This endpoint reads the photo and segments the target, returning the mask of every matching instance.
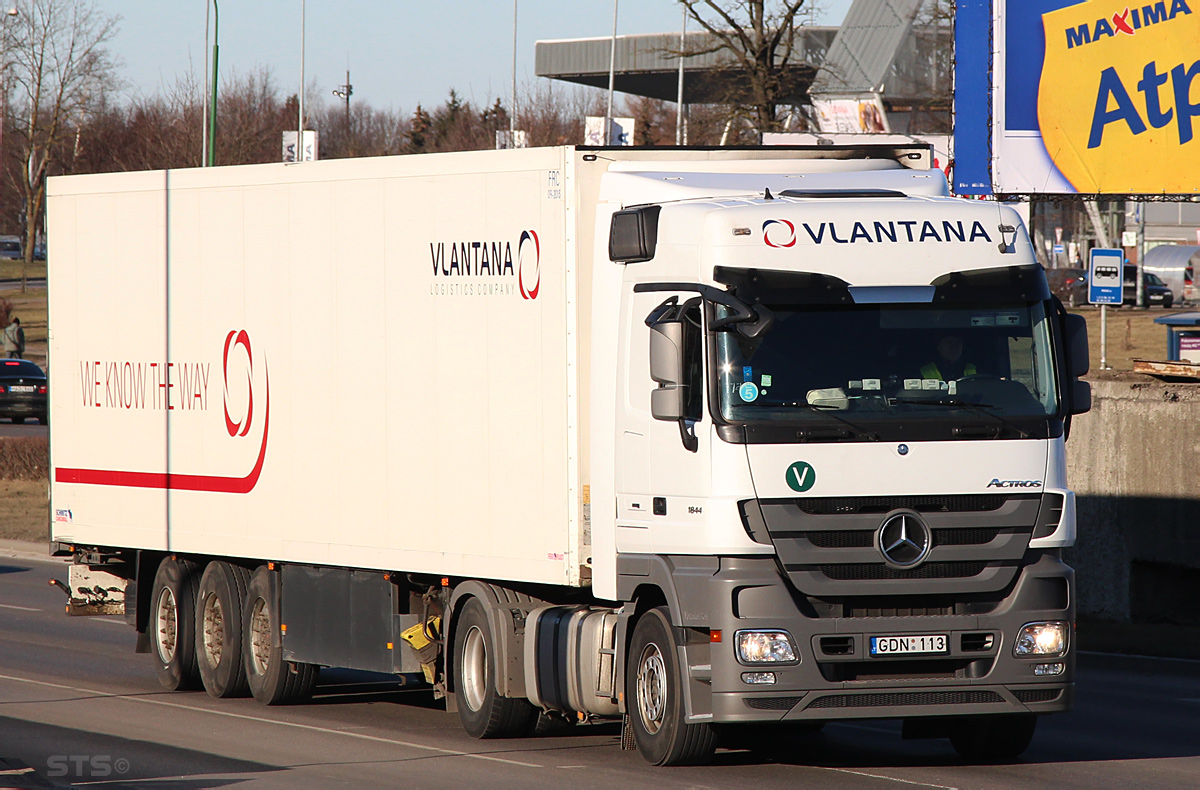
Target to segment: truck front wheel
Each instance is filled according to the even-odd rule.
[[[961,756],[972,762],[1013,760],[1020,756],[1030,745],[1037,723],[1036,715],[1028,714],[971,717],[959,720],[951,730],[950,740],[952,745]]]
[[[265,566],[260,566],[251,577],[246,596],[245,607],[241,620],[243,653],[247,680],[252,695],[258,702],[268,705],[292,704],[304,701],[311,697],[319,668],[313,664],[284,661],[283,656],[277,590],[273,573]]]
[[[455,690],[461,722],[464,729],[470,736],[481,739],[520,736],[529,732],[539,712],[528,700],[502,697],[496,687],[497,658],[496,639],[492,632],[484,607],[477,598],[471,598],[465,605],[457,619],[455,629]]]
[[[197,563],[168,556],[160,562],[154,579],[150,625],[153,630],[153,643],[157,666],[157,676],[163,687],[171,691],[196,689],[199,685],[200,678],[195,649],[195,604],[200,573]]]
[[[638,751],[653,765],[694,765],[708,762],[716,747],[717,735],[709,724],[687,724],[683,699],[683,674],[680,667],[666,607],[658,607],[643,614],[634,627],[627,666],[626,697],[630,721]]]
[[[221,561],[215,561],[208,565],[200,581],[196,615],[197,625],[197,638],[196,651],[200,674],[205,689],[212,697],[221,698],[247,696],[248,690],[242,652],[242,617],[251,573],[246,568]]]

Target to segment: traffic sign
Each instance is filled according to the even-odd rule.
[[[1108,304],[1120,305],[1123,300],[1123,281],[1122,274],[1124,253],[1122,249],[1092,248],[1089,254],[1088,303],[1101,305]]]

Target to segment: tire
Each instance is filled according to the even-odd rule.
[[[683,680],[666,607],[658,607],[643,614],[634,627],[627,664],[626,683],[627,707],[637,749],[648,762],[655,765],[694,765],[708,763],[717,745],[717,733],[710,724],[686,724],[683,697]]]
[[[156,573],[152,592],[149,625],[158,678],[163,687],[171,691],[192,690],[200,687],[200,676],[195,653],[195,607],[200,577],[200,568],[196,563],[167,556],[161,561]]]
[[[1008,761],[1014,760],[1026,751],[1031,742],[1036,727],[1037,719],[1035,715],[1026,714],[968,717],[958,721],[951,731],[950,740],[955,750],[968,761],[975,762]]]
[[[202,683],[208,694],[216,698],[243,697],[249,694],[242,648],[242,619],[251,574],[246,568],[221,561],[208,564],[200,581],[195,616],[197,625],[195,650]]]
[[[476,598],[471,598],[465,605],[456,620],[454,639],[454,684],[460,720],[465,731],[473,738],[482,739],[523,736],[532,730],[539,712],[528,700],[502,697],[497,691],[495,680],[497,674],[495,640],[483,604]]]
[[[266,705],[294,704],[307,701],[312,695],[319,669],[316,665],[297,662],[286,662],[283,657],[277,588],[274,573],[261,565],[251,576],[247,590],[242,618],[242,649],[245,673],[250,692],[257,701]]]

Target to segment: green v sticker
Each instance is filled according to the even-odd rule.
[[[812,488],[816,481],[816,472],[810,463],[799,461],[790,465],[785,474],[786,482],[791,489],[799,493],[805,492]]]

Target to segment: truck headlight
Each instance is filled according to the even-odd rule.
[[[794,663],[799,660],[797,652],[789,634],[781,630],[748,630],[737,632],[735,636],[736,648],[738,660],[744,664],[789,663]]]
[[[1064,655],[1068,647],[1069,624],[1065,622],[1040,622],[1025,624],[1018,634],[1013,650],[1015,656],[1044,656],[1055,657]]]

